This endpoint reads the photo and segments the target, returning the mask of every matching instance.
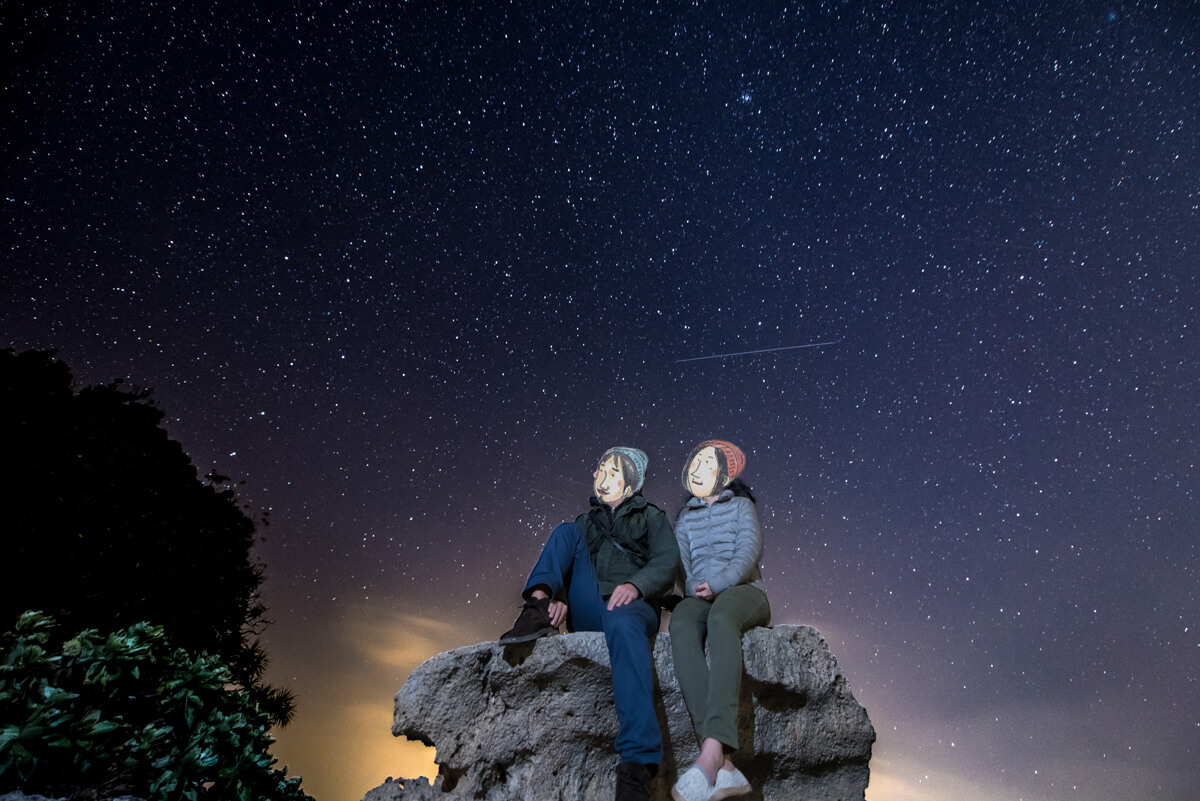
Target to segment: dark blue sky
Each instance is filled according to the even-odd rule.
[[[1200,217],[1200,26],[1192,9],[1172,4],[883,4],[803,3],[757,12],[732,3],[572,4],[549,10],[499,3],[303,4],[222,8],[53,3],[11,8],[1,17],[0,330],[11,348],[56,348],[83,384],[123,379],[153,389],[170,427],[200,468],[243,478],[242,500],[272,517],[260,554],[267,565],[274,680],[299,691],[300,713],[276,750],[320,800],[360,797],[410,757],[388,734],[391,697],[413,665],[436,652],[495,637],[511,623],[523,578],[551,526],[585,508],[594,460],[611,444],[640,446],[652,459],[646,495],[674,515],[684,494],[677,477],[693,444],[714,435],[742,445],[768,537],[763,567],[777,622],[814,624],[824,632],[879,732],[868,800],[1188,798],[1200,779],[1197,433]],[[834,344],[695,361],[679,360],[816,343]]]

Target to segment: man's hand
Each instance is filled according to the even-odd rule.
[[[698,584],[696,588],[696,597],[703,600],[711,600],[714,598],[714,594],[711,589],[707,581]]]
[[[640,597],[640,592],[632,583],[623,583],[616,588],[611,595],[608,602],[607,609],[611,612],[614,608],[626,605]]]
[[[558,627],[566,620],[568,606],[565,602],[554,600],[549,604],[548,613],[551,625]]]

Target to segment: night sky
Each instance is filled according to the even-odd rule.
[[[1195,798],[1200,780],[1200,428],[1200,277],[1200,15],[1190,3],[888,3],[867,11],[852,3],[510,3],[299,3],[282,4],[6,3],[0,11],[0,347],[57,349],[82,386],[115,380],[150,389],[196,467],[241,479],[240,501],[271,518],[257,553],[268,569],[270,680],[297,691],[300,711],[274,750],[319,801],[354,801],[389,776],[430,775],[428,755],[390,736],[391,698],[411,669],[436,652],[495,638],[514,621],[525,576],[552,526],[585,510],[595,461],[609,445],[639,446],[651,456],[645,495],[674,517],[685,495],[678,479],[689,450],[704,437],[729,438],[744,448],[767,539],[762,565],[776,623],[809,623],[821,629],[878,731],[868,801],[1116,801]]]

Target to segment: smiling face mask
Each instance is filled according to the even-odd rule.
[[[627,485],[624,473],[618,457],[614,454],[603,460],[594,473],[594,495],[599,499],[613,508],[627,497],[632,494],[632,488]]]
[[[718,482],[726,471],[723,462],[715,448],[711,446],[706,446],[697,450],[689,465],[686,469],[685,484],[690,493],[699,498],[706,498],[716,494]]]
[[[646,454],[638,449],[626,447],[614,447],[604,453],[594,474],[593,492],[596,498],[614,508],[641,489],[648,460]]]
[[[708,440],[701,443],[693,450],[684,466],[682,480],[685,489],[695,497],[705,499],[716,496],[735,478],[742,472],[746,463],[745,455],[737,446],[729,442],[718,440]]]

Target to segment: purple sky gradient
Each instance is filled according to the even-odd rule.
[[[57,349],[83,385],[117,379],[154,390],[170,429],[199,467],[243,479],[242,501],[271,515],[259,553],[266,565],[273,681],[296,689],[300,708],[275,750],[319,800],[356,799],[386,778],[421,769],[413,748],[390,737],[391,698],[413,666],[436,652],[494,638],[512,623],[525,575],[552,526],[586,508],[595,458],[610,445],[636,445],[651,457],[645,495],[675,516],[684,457],[701,438],[722,437],[742,446],[766,533],[763,570],[777,623],[811,623],[823,632],[878,731],[868,801],[1114,801],[1188,798],[1200,781],[1200,626],[1197,484],[1200,296],[1200,27],[1193,12],[1161,4],[886,4],[876,11],[830,2],[754,12],[731,3],[571,4],[555,11],[497,2],[203,7],[98,7],[54,2],[9,9],[0,20],[5,56],[0,83],[0,327],[6,347]]]

